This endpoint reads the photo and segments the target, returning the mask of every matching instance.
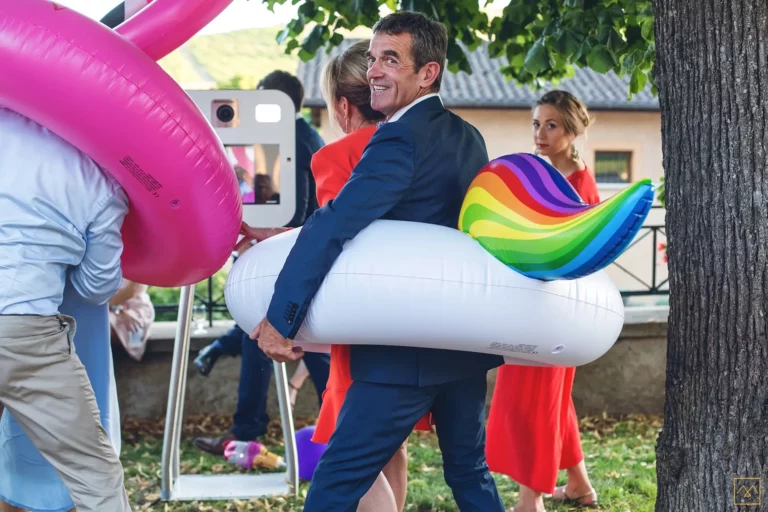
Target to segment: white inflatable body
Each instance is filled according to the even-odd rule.
[[[580,366],[600,358],[616,341],[622,328],[624,316],[622,297],[610,278],[602,271],[575,280],[541,281],[528,278],[502,264],[469,236],[455,229],[420,223],[378,220],[348,242],[314,298],[304,322],[294,341],[306,350],[325,351],[328,344],[377,344],[460,350],[503,355],[507,363],[534,366]],[[300,231],[295,229],[256,245],[240,257],[230,272],[225,290],[226,303],[233,317],[246,332],[250,332],[265,316],[273,294],[274,284]]]

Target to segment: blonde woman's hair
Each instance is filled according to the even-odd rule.
[[[369,46],[369,40],[360,40],[350,46],[344,51],[329,60],[324,69],[321,84],[323,97],[329,109],[344,96],[348,102],[356,107],[367,121],[379,121],[384,119],[385,115],[372,109],[370,105],[371,97],[370,87],[367,76],[368,66],[368,59],[367,54]]]
[[[593,125],[594,121],[590,116],[584,103],[574,95],[564,90],[553,90],[545,94],[535,102],[534,108],[541,105],[550,105],[557,109],[563,120],[564,127],[567,133],[571,135],[578,136],[584,134],[589,126]],[[579,158],[578,150],[572,145],[572,157],[574,161],[578,162]]]

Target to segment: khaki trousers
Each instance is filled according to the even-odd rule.
[[[123,469],[102,425],[95,397],[84,367],[74,351],[75,320],[63,315],[46,317],[29,315],[0,315],[0,400],[18,422],[40,452],[54,467],[69,490],[78,512],[123,512],[131,510],[124,488]]]

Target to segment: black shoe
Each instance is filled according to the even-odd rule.
[[[230,432],[223,436],[211,438],[200,437],[193,439],[193,444],[199,449],[212,455],[223,456],[227,445],[230,442],[236,440],[235,436]]]
[[[211,344],[203,348],[195,359],[193,363],[196,367],[202,376],[208,376],[212,370],[217,360],[222,354],[220,349],[213,344]]]

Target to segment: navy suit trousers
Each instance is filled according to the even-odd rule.
[[[464,512],[504,512],[504,507],[485,461],[485,421],[486,373],[474,377],[438,385],[422,387],[382,384],[354,381],[348,391],[337,421],[336,429],[316,469],[303,512],[356,512],[359,501],[372,485],[380,472],[407,438],[420,418],[428,411],[432,412],[443,457],[445,482],[450,486],[460,510]]]

